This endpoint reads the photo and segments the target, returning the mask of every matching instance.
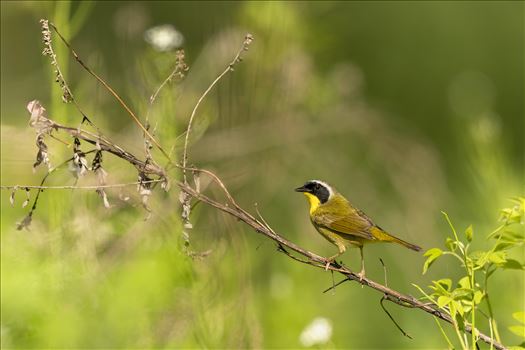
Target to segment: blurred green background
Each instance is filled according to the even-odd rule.
[[[384,228],[426,249],[442,245],[449,231],[440,211],[445,210],[461,231],[472,223],[477,235],[485,236],[497,226],[498,209],[511,205],[508,198],[524,194],[524,25],[523,2],[379,2],[57,2],[1,1],[1,184],[38,184],[46,170],[31,171],[36,151],[25,104],[38,98],[53,119],[77,127],[82,118],[73,106],[62,104],[49,59],[41,55],[42,48],[39,19],[48,17],[71,42],[85,62],[117,91],[143,119],[150,96],[173,69],[175,51],[160,52],[143,39],[148,28],[171,23],[183,37],[189,71],[186,78],[164,88],[149,113],[160,142],[180,158],[181,138],[196,100],[235,55],[247,31],[256,37],[243,61],[218,84],[199,109],[189,152],[190,162],[218,173],[242,206],[254,212],[254,202],[273,228],[303,247],[328,257],[336,251],[309,224],[305,200],[292,189],[315,177],[331,183]],[[152,217],[147,221],[134,187],[108,191],[112,208],[105,209],[95,191],[44,191],[29,231],[15,231],[28,208],[20,208],[25,195],[18,191],[14,208],[9,205],[9,191],[2,191],[1,254],[1,336],[3,348],[164,348],[302,348],[301,333],[318,317],[326,319],[332,334],[318,347],[357,348],[446,348],[433,320],[425,313],[389,305],[396,319],[414,339],[403,338],[379,306],[380,294],[353,284],[341,285],[334,294],[321,292],[332,284],[331,274],[296,263],[277,252],[274,244],[231,218],[198,204],[192,212],[191,250],[212,252],[206,258],[191,260],[184,252],[177,190],[155,192],[151,199]],[[141,158],[144,154],[141,133],[113,98],[69,57],[66,48],[53,36],[60,65],[80,106],[107,136]],[[423,256],[389,244],[365,248],[368,277],[382,282],[381,256],[387,266],[390,287],[418,296],[411,284],[427,285],[431,279],[460,276],[455,261],[437,263],[427,275],[421,276]],[[512,270],[495,276],[491,289],[496,317],[505,344],[516,344],[520,340],[508,331],[512,312],[523,309],[524,275]],[[103,164],[109,174],[108,183],[136,182],[136,170],[108,154]],[[48,138],[52,164],[58,164],[73,152],[60,143]],[[75,184],[67,169],[54,174],[48,185]],[[341,258],[348,266],[358,269],[358,250],[351,250]],[[202,186],[207,194],[221,199],[220,192],[203,177]],[[93,175],[78,180],[80,186],[95,183]]]

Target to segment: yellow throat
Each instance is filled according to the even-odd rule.
[[[307,198],[309,202],[310,206],[310,210],[309,211],[311,215],[317,208],[318,208],[321,203],[317,196],[307,192],[303,192],[304,194]]]

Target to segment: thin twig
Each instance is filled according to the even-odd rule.
[[[89,143],[95,145],[104,151],[111,153],[135,166],[139,170],[144,172],[144,173],[157,175],[164,178],[166,177],[165,171],[159,166],[153,163],[148,163],[139,159],[135,156],[121,147],[107,139],[99,135],[96,135],[88,131],[82,129],[65,126],[50,120],[52,123],[52,128],[56,130],[61,130],[66,132],[72,136],[76,137]]]
[[[68,48],[70,52],[76,61],[90,74],[109,91],[127,112],[128,114],[134,121],[157,147],[170,162],[171,160],[167,152],[163,148],[160,144],[149,132],[144,126],[139,119],[128,106],[118,94],[98,75],[92,70],[83,62],[67,40],[64,38],[53,23],[49,23],[49,24]]]
[[[20,230],[28,226],[32,219],[33,212],[36,210],[38,201],[40,196],[44,189],[40,188],[38,190],[30,210],[26,216],[21,222],[17,224],[17,230]],[[40,183],[39,187],[43,187],[44,183],[47,181],[48,177],[58,169],[62,167],[67,164],[75,158],[71,157],[53,168],[49,169],[42,179]],[[97,151],[96,149],[85,152],[83,154],[88,154]]]
[[[335,284],[334,284],[330,287],[324,290],[323,293],[325,293],[336,288],[338,286],[347,281],[351,281],[352,280],[348,278],[344,278],[344,279]]]
[[[380,300],[380,304],[385,313],[387,314],[390,319],[402,334],[410,339],[412,339],[412,337],[402,329],[402,328],[397,322],[386,308],[384,304],[383,303],[386,299],[387,301],[387,296],[385,295],[384,294]],[[387,271],[386,266],[381,258],[379,259],[382,265],[384,272],[384,283],[386,287],[388,287],[387,278]]]
[[[173,70],[169,75],[160,85],[156,90],[153,95],[150,96],[148,108],[146,114],[145,120],[147,125],[149,122],[149,115],[152,107],[158,95],[165,85],[169,83],[174,77],[178,75],[181,80],[184,76],[184,72],[188,71],[189,68],[185,62],[185,55],[184,50],[180,49],[175,54],[176,59],[175,66]]]
[[[266,228],[270,230],[271,232],[275,233],[275,232],[271,226],[269,225],[260,212],[258,208],[258,204],[256,203],[255,202],[254,206],[257,214],[259,218]]]
[[[60,86],[63,92],[62,97],[63,101],[67,103],[72,102],[76,108],[83,117],[81,124],[85,121],[92,126],[101,134],[100,130],[87,116],[80,107],[73,94],[62,72],[58,62],[56,54],[53,48],[52,40],[51,35],[49,28],[51,26],[56,30],[52,23],[45,19],[41,19],[40,21],[42,29],[42,33],[44,46],[43,55],[51,57],[51,64],[55,67],[56,81]]]
[[[103,185],[89,186],[45,186],[23,185],[1,185],[0,188],[1,190],[20,189],[29,189],[52,190],[64,189],[73,190],[90,190],[104,188],[118,188],[136,185],[142,184],[149,183],[163,182],[164,180],[160,179],[151,180],[147,181],[126,183],[114,184]]]
[[[200,97],[197,102],[192,111],[188,124],[186,131],[184,146],[183,150],[182,165],[183,168],[186,168],[187,162],[187,148],[191,131],[192,126],[195,115],[198,108],[204,99],[217,83],[229,72],[233,71],[234,66],[241,61],[241,56],[244,51],[247,51],[249,46],[253,40],[253,35],[247,33],[241,47],[233,59],[224,70],[210,85],[204,92]],[[184,183],[187,183],[186,176],[186,169],[183,170]]]
[[[383,302],[388,299],[384,296],[380,299],[380,304],[385,313],[387,314],[390,319],[401,333],[406,337],[410,339],[413,339],[409,334],[405,332],[402,328],[397,322],[386,308]]]

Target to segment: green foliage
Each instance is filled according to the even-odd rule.
[[[434,280],[430,286],[431,293],[426,293],[421,287],[414,285],[426,298],[452,317],[458,341],[463,349],[471,348],[476,350],[477,331],[477,313],[486,316],[491,336],[501,343],[489,297],[488,288],[488,280],[496,271],[513,269],[518,270],[525,270],[524,263],[509,257],[509,250],[522,246],[525,241],[524,229],[525,219],[525,197],[521,197],[511,200],[515,203],[513,207],[502,209],[499,220],[502,224],[487,237],[490,243],[490,249],[470,251],[472,245],[479,236],[474,234],[474,229],[471,224],[464,232],[466,242],[460,239],[455,228],[447,214],[442,212],[453,233],[453,237],[447,237],[445,243],[446,249],[431,248],[424,254],[427,258],[423,266],[423,275],[427,272],[430,266],[442,256],[451,256],[458,260],[464,272],[464,276],[460,277],[456,284],[449,278]],[[511,332],[525,339],[525,312],[516,312],[512,316],[522,324],[509,327]],[[468,323],[473,329],[470,345],[465,329]],[[483,311],[481,307],[484,300],[488,310]],[[450,339],[446,341],[451,344]]]

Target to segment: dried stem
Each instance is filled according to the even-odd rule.
[[[56,27],[53,23],[49,23],[49,26],[53,29],[68,48],[70,52],[74,58],[81,66],[107,89],[115,98],[127,112],[134,121],[142,130],[147,137],[152,141],[168,160],[172,161],[167,153],[160,144],[150,133],[147,129],[141,122],[139,119],[117,93],[98,75],[92,70],[83,62],[67,40],[62,36]]]
[[[242,60],[241,56],[243,52],[248,50],[249,46],[253,42],[253,37],[251,34],[247,33],[241,47],[237,53],[234,58],[224,70],[210,85],[204,92],[200,97],[197,102],[192,111],[188,124],[186,131],[184,146],[183,151],[182,164],[184,180],[185,184],[187,182],[186,175],[186,170],[184,170],[187,164],[187,148],[191,131],[192,126],[195,115],[198,108],[204,99],[217,83],[229,72],[233,71],[234,66]]]
[[[114,184],[103,185],[89,186],[73,186],[75,185],[67,186],[45,186],[23,185],[0,185],[0,190],[19,189],[21,190],[24,189],[54,190],[64,189],[71,190],[94,190],[102,188],[118,188],[136,185],[147,183],[163,182],[164,180],[160,179],[151,180],[147,181],[126,183]]]
[[[85,121],[95,128],[100,133],[101,133],[100,129],[90,120],[80,107],[75,98],[64,76],[58,63],[56,54],[53,47],[50,29],[49,30],[50,25],[56,30],[52,23],[51,25],[48,20],[42,19],[40,20],[42,31],[42,36],[44,45],[44,49],[41,53],[45,56],[49,56],[51,60],[51,63],[54,67],[55,74],[56,76],[55,80],[59,85],[62,90],[62,98],[63,102],[67,103],[72,102],[81,115],[83,116],[82,123]]]
[[[68,127],[52,121],[52,128],[58,130],[62,130],[74,137],[76,137],[91,144],[96,145],[102,150],[110,153],[134,165],[139,171],[143,171],[144,173],[157,175],[164,178],[166,175],[164,169],[155,164],[146,162],[139,159],[135,156],[121,147],[102,137],[85,130],[78,128]]]
[[[175,53],[176,60],[175,65],[173,70],[169,75],[160,85],[156,90],[153,95],[150,96],[148,110],[147,110],[145,119],[146,121],[146,126],[149,122],[149,115],[154,102],[158,95],[165,85],[172,81],[174,77],[178,76],[179,80],[184,78],[184,73],[189,70],[188,66],[185,62],[185,55],[184,50],[180,49]]]

